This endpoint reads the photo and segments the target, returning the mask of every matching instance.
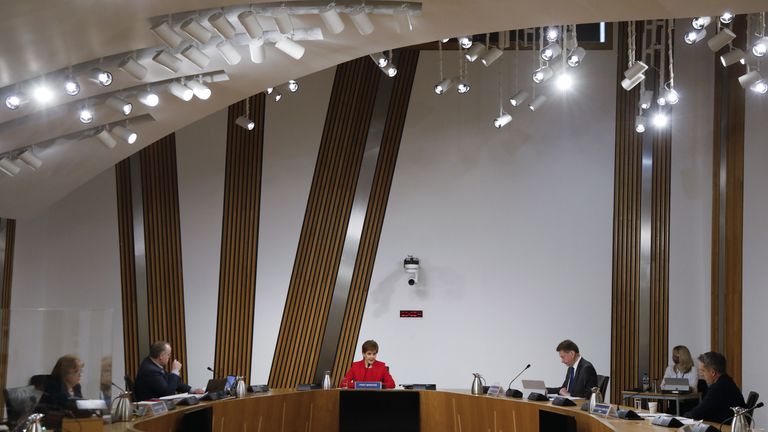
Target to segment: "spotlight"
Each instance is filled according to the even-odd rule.
[[[496,47],[492,47],[479,59],[484,66],[488,67],[499,58],[503,55],[503,51]]]
[[[543,60],[548,61],[552,60],[560,55],[562,50],[559,44],[555,43],[551,43],[545,47],[540,51],[540,55]]]
[[[730,29],[724,28],[714,36],[707,41],[708,46],[713,52],[717,52],[733,40],[737,36]]]
[[[643,91],[640,97],[639,105],[641,109],[646,110],[650,108],[652,103],[653,94],[653,90],[647,90]]]
[[[692,21],[692,25],[694,29],[699,30],[703,29],[708,26],[711,22],[711,17],[707,16],[703,17],[698,17],[693,19]]]
[[[209,30],[199,23],[196,19],[191,17],[186,20],[181,24],[180,29],[196,40],[202,44],[206,43],[210,40],[212,36]]]
[[[176,48],[180,45],[183,40],[183,38],[176,33],[166,20],[158,24],[151,28],[152,32],[167,45],[171,48]]]
[[[113,81],[113,75],[108,71],[98,68],[93,68],[90,73],[90,78],[95,82],[104,87],[109,86]]]
[[[756,93],[760,94],[764,94],[768,93],[768,83],[764,80],[758,82],[753,84],[750,88],[750,89]]]
[[[539,84],[551,78],[554,74],[551,68],[545,66],[538,69],[532,74],[532,78],[535,83]]]
[[[556,27],[549,27],[546,31],[546,37],[547,41],[551,42],[555,42],[559,37],[559,29]]]
[[[299,85],[297,81],[293,80],[289,80],[287,86],[288,90],[293,93],[297,92],[299,89]]]
[[[71,76],[67,76],[65,80],[64,87],[65,93],[70,96],[76,96],[80,91],[80,86],[77,80],[76,80]]]
[[[223,40],[216,44],[216,47],[229,65],[234,65],[238,64],[241,60],[241,56],[231,43],[227,40]]]
[[[567,62],[570,67],[574,68],[580,66],[581,63],[586,54],[586,50],[581,47],[577,47],[570,52],[567,58]]]
[[[272,15],[279,32],[283,34],[291,34],[294,29],[293,24],[289,15],[284,12],[283,12]]]
[[[722,63],[725,67],[729,66],[738,62],[742,64],[746,63],[745,57],[746,57],[745,53],[739,48],[735,48],[730,51],[722,55],[721,55],[720,59]]]
[[[338,34],[342,32],[345,26],[339,14],[336,10],[335,6],[331,5],[324,10],[320,12],[320,16],[325,26],[331,34]]]
[[[112,128],[112,133],[119,138],[125,141],[129,144],[133,144],[137,141],[138,135],[131,130],[121,125],[117,125]]]
[[[161,65],[165,67],[169,70],[175,73],[179,71],[182,65],[182,60],[164,50],[159,50],[152,58],[152,60]]]
[[[48,86],[42,84],[33,89],[32,94],[33,98],[40,104],[46,104],[53,100],[54,96],[53,92],[51,90]]]
[[[132,104],[119,96],[114,95],[107,98],[105,104],[110,108],[127,116],[132,112],[133,106]]]
[[[182,100],[186,102],[190,101],[194,95],[193,90],[185,85],[181,84],[177,82],[171,82],[168,86],[168,91],[175,96]]]
[[[624,73],[625,77],[630,80],[643,73],[649,68],[644,62],[640,61],[635,61]]]
[[[511,115],[505,112],[504,111],[501,115],[493,120],[493,125],[498,129],[499,129],[510,123],[512,119]]]
[[[398,71],[396,67],[393,63],[390,62],[390,64],[382,68],[379,68],[389,77],[395,77]]]
[[[274,95],[274,100],[275,102],[279,102],[282,98],[283,96],[281,92],[275,92]]]
[[[700,41],[705,38],[707,34],[706,29],[701,29],[699,30],[691,30],[686,33],[685,34],[683,39],[686,44],[692,45]]]
[[[448,90],[454,85],[455,81],[453,78],[449,78],[451,79],[445,79],[434,86],[434,90],[436,94],[441,95],[445,93]]]
[[[115,147],[117,143],[114,137],[105,127],[101,132],[95,135],[103,145],[109,149],[111,149]]]
[[[42,160],[34,154],[31,148],[26,150],[20,154],[17,159],[20,160],[34,170],[39,169],[42,165]]]
[[[6,174],[10,176],[15,176],[20,172],[21,168],[13,161],[8,157],[0,158],[0,170]]]
[[[384,67],[388,64],[389,60],[383,53],[379,52],[377,53],[370,54],[371,59],[375,62],[378,67]]]
[[[84,124],[88,124],[92,123],[94,118],[94,114],[92,110],[86,106],[82,106],[79,112],[79,118],[80,122]]]
[[[220,12],[216,12],[208,18],[208,21],[217,31],[224,39],[230,39],[234,37],[236,33],[236,31],[234,27],[224,14]]]
[[[659,112],[654,115],[653,120],[653,125],[657,128],[661,128],[666,127],[669,121],[668,117],[664,112]]]
[[[673,88],[667,89],[664,95],[665,102],[671,105],[674,105],[678,103],[680,98],[678,92]]]
[[[255,125],[253,121],[248,118],[244,116],[241,116],[236,119],[235,124],[249,131],[254,129]]]
[[[532,111],[536,111],[546,102],[547,98],[545,95],[538,95],[529,105],[529,109]]]
[[[641,73],[631,78],[626,78],[621,81],[621,84],[624,89],[628,91],[635,87],[638,84],[645,79],[645,76]]]
[[[728,24],[732,22],[734,18],[734,14],[729,11],[725,11],[720,17],[720,22],[724,24]]]
[[[284,37],[275,44],[276,48],[293,58],[297,60],[301,59],[305,52],[305,48],[288,37]]]
[[[573,85],[573,81],[570,75],[566,73],[560,73],[557,78],[555,82],[556,86],[562,91],[566,91],[570,89]]]
[[[529,95],[526,91],[523,90],[518,92],[511,98],[510,99],[510,104],[514,107],[520,106],[527,99]]]
[[[145,105],[149,107],[154,107],[158,105],[159,101],[159,96],[151,91],[140,91],[137,97],[138,101]]]
[[[198,80],[191,80],[186,83],[188,87],[192,89],[194,95],[200,99],[205,100],[209,99],[212,93],[209,87],[205,85],[205,84]]]
[[[657,99],[657,105],[661,106],[665,106],[667,103],[667,101],[663,94],[660,94]]]
[[[470,48],[472,45],[472,39],[468,36],[462,36],[458,38],[459,46],[460,44],[461,48],[466,49]]]
[[[739,77],[738,80],[740,84],[744,89],[749,88],[756,83],[762,80],[763,78],[759,72],[760,71],[753,70]]]
[[[238,15],[238,19],[246,31],[248,35],[252,38],[257,38],[262,37],[263,29],[258,21],[257,16],[251,11],[244,11]]]
[[[465,59],[470,62],[474,62],[478,58],[486,53],[487,49],[483,44],[479,42],[474,42],[471,47],[464,55]]]
[[[271,95],[273,93],[274,89],[273,87],[268,87],[265,91],[267,95]]]
[[[757,57],[761,57],[765,56],[768,51],[768,36],[764,36],[757,40],[752,47],[752,53]]]
[[[133,58],[131,57],[126,57],[118,63],[118,68],[124,71],[137,80],[143,80],[146,76],[148,71],[147,68]]]
[[[249,49],[251,60],[254,63],[258,64],[263,63],[265,59],[264,38],[257,38],[249,41]]]
[[[462,80],[458,83],[457,88],[457,92],[460,94],[465,94],[469,92],[471,88],[471,85],[467,82]]]
[[[641,133],[645,132],[647,126],[647,122],[645,117],[641,115],[637,116],[636,115],[636,119],[635,130],[636,132]]]
[[[349,16],[353,23],[356,28],[361,35],[368,35],[373,32],[374,26],[369,17],[364,7],[360,7],[349,13]]]
[[[208,65],[210,61],[210,57],[194,45],[190,45],[181,51],[181,55],[200,68],[203,69]]]
[[[393,15],[395,20],[396,28],[399,33],[403,33],[408,32],[413,30],[413,25],[411,17],[411,13],[406,9],[401,8],[393,11]]]
[[[450,39],[451,38],[444,38],[439,40],[443,43],[447,43]]]
[[[15,110],[19,108],[24,102],[23,96],[20,92],[15,94],[12,94],[7,96],[5,100],[6,107],[11,110]]]

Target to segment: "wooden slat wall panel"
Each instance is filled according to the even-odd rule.
[[[611,400],[619,401],[621,389],[635,387],[637,380],[638,358],[639,347],[638,312],[640,281],[639,271],[640,237],[642,137],[634,131],[634,124],[637,104],[639,100],[639,86],[627,93],[619,84],[627,65],[627,39],[622,36],[627,34],[627,22],[619,23],[618,51],[615,150],[615,159],[613,237],[611,336]],[[638,26],[638,33],[643,30]]]
[[[228,116],[227,144],[220,273],[214,371],[227,375],[241,375],[250,380],[253,338],[254,304],[256,278],[263,146],[265,95],[261,93],[230,106]],[[249,131],[235,124],[235,120],[246,112],[246,104],[249,104],[249,114],[256,124],[254,129]]]
[[[138,341],[137,307],[133,220],[132,191],[130,165],[130,159],[126,158],[116,165],[116,187],[119,239],[122,303],[123,335],[125,374],[135,378],[140,360]],[[113,377],[113,381],[118,383],[122,381],[122,377]]]
[[[719,338],[719,326],[724,325],[724,354],[727,360],[727,370],[737,383],[741,386],[742,346],[742,288],[743,250],[743,188],[744,166],[745,90],[738,84],[738,77],[746,72],[745,67],[739,64],[733,65],[725,69],[725,76],[721,76],[722,66],[718,57],[730,47],[726,47],[715,55],[715,81],[713,151],[712,228],[711,283],[712,288],[711,309],[711,336],[712,350],[718,351],[720,343]],[[720,195],[721,161],[720,137],[721,131],[721,114],[728,115],[727,136],[725,147],[726,168],[725,176],[726,188],[724,197]],[[733,42],[732,46],[746,51],[746,17],[738,14],[733,23],[733,30],[737,37]],[[720,270],[719,256],[723,247],[725,256],[724,270],[725,308],[725,321],[720,324],[718,312],[720,303],[718,293]],[[719,220],[721,200],[725,201],[725,221],[724,244],[720,244]],[[722,113],[721,103],[725,104],[728,113]],[[727,96],[723,93],[723,85],[728,87]]]
[[[297,383],[312,382],[320,350],[352,205],[377,89],[381,73],[367,56],[339,65],[337,68],[307,206],[269,378],[271,387],[294,387]]]
[[[7,218],[6,223],[4,264],[2,278],[2,292],[0,292],[0,330],[2,333],[0,340],[2,344],[0,347],[0,389],[6,389],[8,360],[10,312],[11,305],[13,262],[15,238],[15,220]],[[5,409],[5,401],[4,394],[0,391],[0,417],[2,417]]]
[[[185,364],[186,356],[185,317],[182,274],[180,228],[175,140],[175,134],[170,134],[140,151],[144,217],[147,285],[149,341],[166,340],[172,345],[174,358]]]
[[[419,55],[419,50],[402,50],[397,62],[398,70],[390,102],[375,173],[353,274],[339,341],[332,372],[332,382],[338,382],[346,371],[357,352],[356,344],[359,334],[373,269],[397,159]]]

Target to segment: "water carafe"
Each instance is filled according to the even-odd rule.
[[[322,388],[323,390],[327,390],[331,389],[331,380],[330,371],[326,371],[325,370],[324,375],[322,382]]]
[[[734,415],[731,427],[731,432],[750,432],[750,423],[746,413],[747,409],[739,407],[733,407]]]
[[[118,397],[113,400],[110,409],[113,422],[124,421],[132,421],[133,411],[131,400],[131,392],[122,392]]]
[[[599,387],[593,387],[591,390],[591,395],[589,401],[589,412],[592,412],[595,405],[598,404],[603,403],[603,397],[600,391]]]
[[[473,379],[471,387],[471,394],[476,395],[482,395],[483,393],[483,389],[484,379],[481,374],[477,373],[473,373],[474,378]]]

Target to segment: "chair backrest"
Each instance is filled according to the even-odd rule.
[[[124,376],[126,391],[130,392],[134,392],[135,385],[134,381],[128,374]]]
[[[748,408],[752,408],[757,404],[759,397],[759,393],[752,391],[751,390],[746,401],[746,407]]]
[[[4,389],[4,394],[9,422],[15,423],[21,416],[30,415],[39,401],[43,393],[42,391],[38,390],[32,385]]]
[[[44,391],[47,383],[51,376],[47,374],[39,374],[37,375],[33,375],[29,380],[28,384],[34,386],[36,390]]]
[[[609,381],[609,376],[597,375],[597,385],[604,399],[607,399],[607,394],[606,394]]]

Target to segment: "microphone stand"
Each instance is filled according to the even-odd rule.
[[[527,364],[510,382],[508,386],[508,388],[505,394],[508,397],[518,398],[522,398],[522,392],[518,390],[514,389],[511,388],[512,383],[524,372],[529,368],[531,367],[531,364]]]

